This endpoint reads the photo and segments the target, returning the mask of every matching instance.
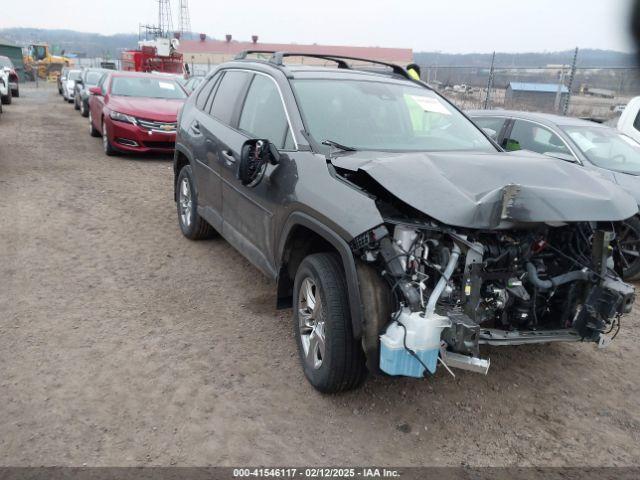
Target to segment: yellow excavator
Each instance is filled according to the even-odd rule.
[[[52,55],[49,45],[45,43],[30,44],[26,49],[26,53],[24,57],[25,73],[31,80],[35,80],[36,74],[39,78],[51,81],[55,81],[60,74],[61,68],[72,66],[72,60],[61,55]]]

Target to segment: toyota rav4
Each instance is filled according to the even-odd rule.
[[[623,220],[637,214],[637,202],[618,186],[570,163],[533,153],[506,153],[460,111],[425,84],[411,79],[402,67],[380,63],[330,55],[304,55],[319,66],[290,64],[296,53],[269,52],[270,60],[254,59],[246,52],[211,72],[185,104],[179,117],[174,164],[178,222],[183,234],[192,241],[219,234],[277,284],[277,307],[293,309],[293,326],[304,373],[313,386],[323,392],[336,392],[360,386],[367,372],[419,377],[434,373],[438,365],[452,374],[454,367],[487,374],[489,360],[480,356],[480,344],[509,345],[563,341],[592,341],[604,346],[619,332],[621,316],[631,310],[635,289],[621,280],[619,251],[611,222]]]

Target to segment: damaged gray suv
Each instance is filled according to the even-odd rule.
[[[328,55],[305,55],[305,66],[289,63],[296,53],[268,52],[269,60],[254,59],[246,52],[211,72],[185,104],[179,118],[174,164],[177,213],[182,234],[193,241],[219,234],[264,273],[277,281],[277,307],[293,309],[293,325],[304,373],[313,386],[324,393],[357,388],[369,372],[418,377],[435,373],[438,364],[451,374],[455,367],[487,374],[489,360],[480,356],[479,345],[514,345],[563,341],[592,341],[604,346],[619,332],[621,316],[631,311],[635,290],[620,279],[620,260],[612,223],[637,214],[637,202],[617,186],[567,162],[535,154],[505,152],[449,102],[397,66],[375,62]]]

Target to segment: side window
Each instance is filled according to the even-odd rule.
[[[560,138],[560,137],[547,128],[530,122],[519,120],[515,120],[510,136],[505,145],[506,150],[511,151],[523,149],[539,153],[561,153],[572,154]]]
[[[506,120],[505,118],[495,117],[475,117],[471,119],[495,141],[498,141],[500,134]]]
[[[636,117],[634,121],[633,126],[636,130],[640,131],[640,112],[639,112]]]
[[[210,112],[213,117],[228,125],[232,124],[232,117],[238,103],[241,94],[244,90],[247,82],[250,78],[250,74],[243,71],[228,70],[225,74],[216,90]]]
[[[108,75],[103,75],[97,85],[101,90],[103,96],[106,95],[107,92],[106,87],[106,81],[108,77]]]
[[[245,100],[239,123],[239,128],[255,138],[268,139],[279,148],[292,149],[293,145],[283,104],[277,87],[273,80],[265,76],[256,74],[253,79]]]
[[[217,81],[220,77],[220,72],[207,81],[207,83],[203,87],[198,93],[198,96],[195,103],[196,107],[200,110],[205,110],[205,106],[210,95]]]

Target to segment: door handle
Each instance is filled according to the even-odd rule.
[[[235,158],[232,151],[227,149],[228,150],[222,150],[222,154],[225,159],[225,161],[229,164],[235,163],[236,159]]]
[[[193,133],[197,135],[199,135],[201,134],[199,122],[196,120],[191,124],[190,128]]]

